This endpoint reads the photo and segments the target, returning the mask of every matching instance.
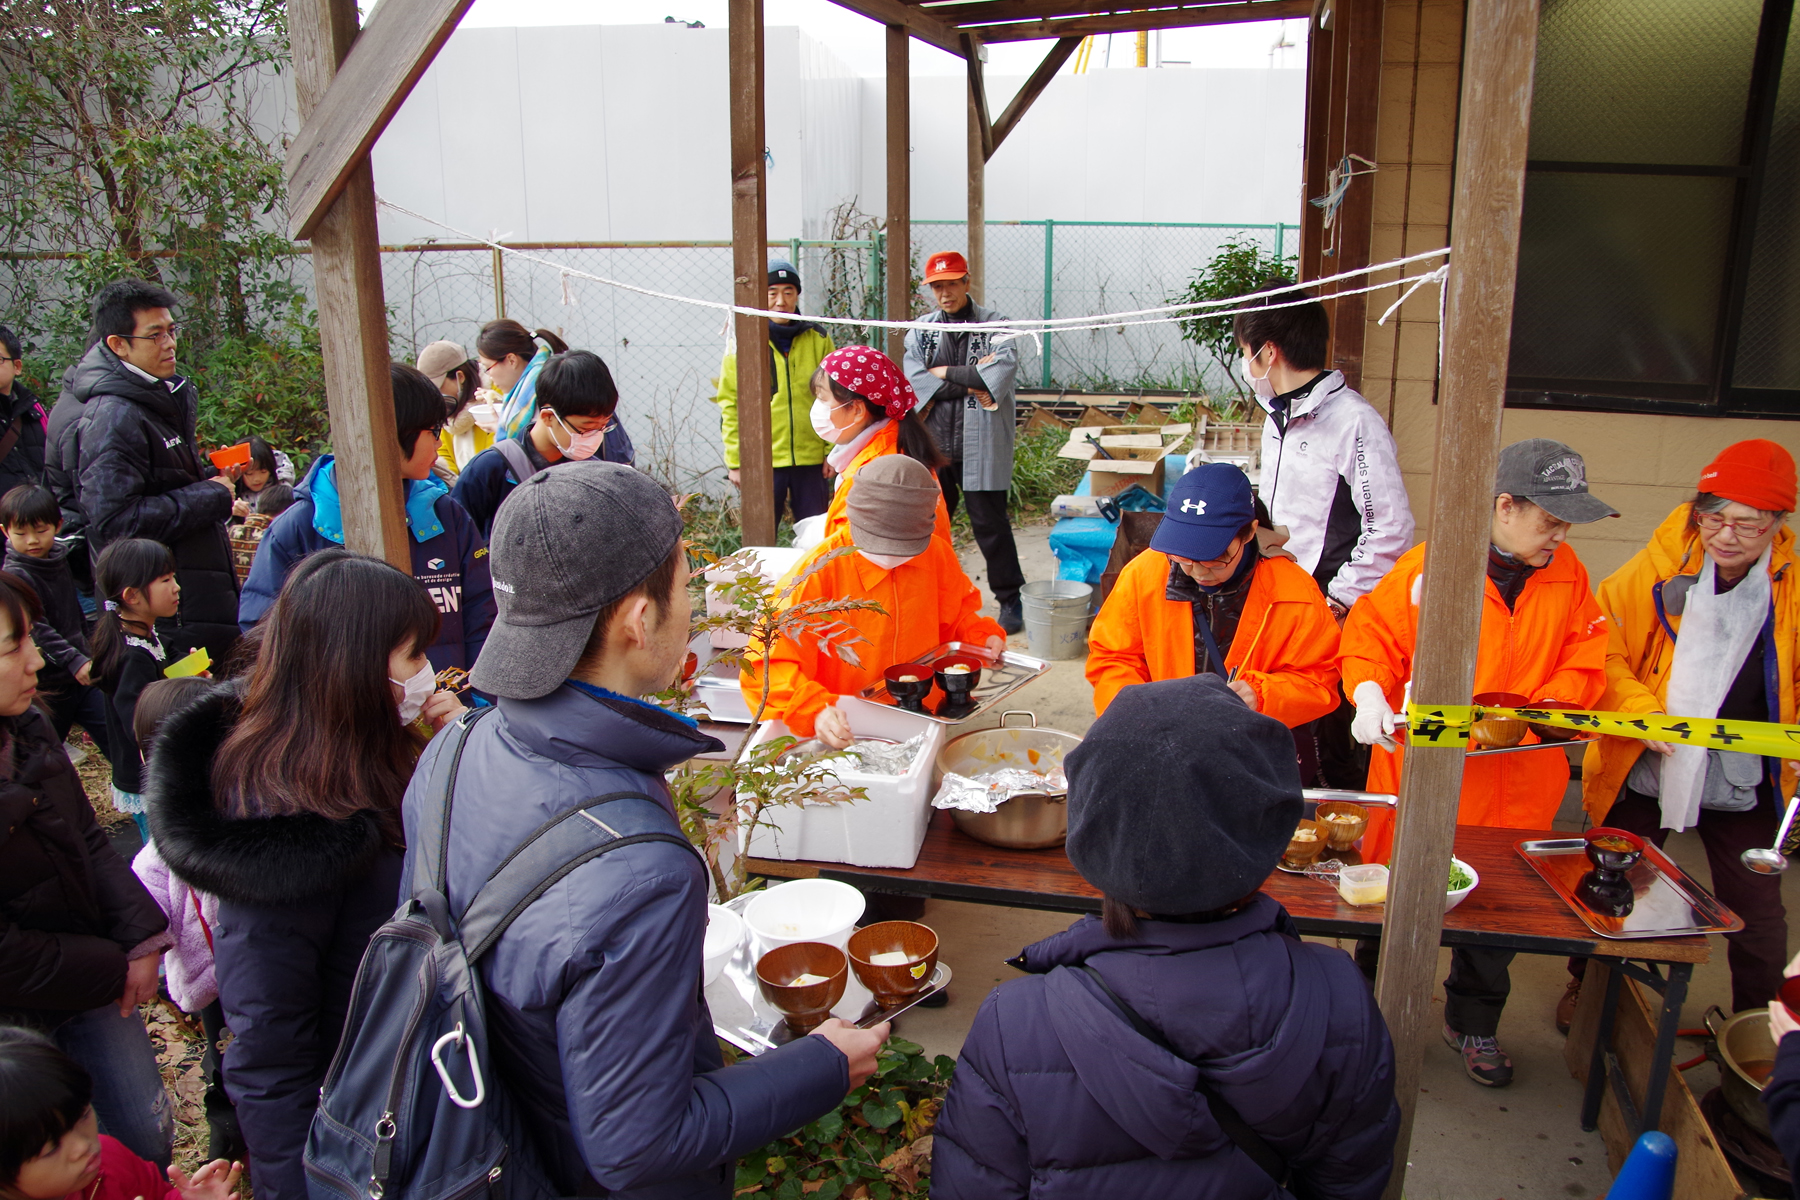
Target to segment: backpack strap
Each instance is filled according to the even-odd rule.
[[[458,922],[466,959],[473,965],[498,941],[512,922],[546,890],[576,868],[605,853],[642,842],[667,842],[698,853],[679,831],[667,810],[657,801],[643,793],[621,792],[591,798],[553,818],[525,839],[500,865],[471,901]],[[595,811],[605,808],[604,818]]]
[[[424,889],[431,889],[440,894],[444,892],[447,849],[455,783],[463,750],[475,725],[496,709],[488,705],[467,712],[453,724],[452,731],[435,758],[429,783],[422,796],[412,840],[415,851],[412,877],[408,882],[408,894],[416,899]]]
[[[1215,1121],[1236,1146],[1274,1180],[1283,1197],[1290,1197],[1291,1165],[1254,1129],[1207,1079],[1203,1071],[1196,1079],[1195,1088],[1205,1100]],[[1112,989],[1097,970],[1083,961],[1080,967],[1098,986],[1108,1002],[1139,1035],[1186,1062],[1193,1062],[1175,1050],[1163,1034],[1151,1025]]]
[[[511,437],[498,440],[493,444],[495,449],[507,463],[516,481],[521,484],[538,471],[517,439]]]

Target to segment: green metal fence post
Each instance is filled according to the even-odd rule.
[[[1054,220],[1047,219],[1044,224],[1044,271],[1043,294],[1043,317],[1047,320],[1053,318],[1053,274]],[[1046,329],[1042,336],[1042,353],[1041,386],[1048,389],[1052,383],[1052,336]]]
[[[1283,259],[1285,224],[1277,223],[1275,233],[1275,246],[1274,257],[1279,264]]]
[[[872,252],[872,261],[870,267],[871,285],[881,321],[889,319],[887,312],[887,302],[885,286],[885,249],[886,232],[878,229],[872,232],[872,236],[866,245]],[[878,336],[871,330],[871,338]]]

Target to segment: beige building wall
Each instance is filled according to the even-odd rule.
[[[1462,45],[1463,0],[1388,0],[1384,12],[1382,73],[1375,161],[1371,260],[1378,262],[1447,246]],[[1503,442],[1541,436],[1566,442],[1585,457],[1591,488],[1623,516],[1575,529],[1569,539],[1596,581],[1623,564],[1674,506],[1690,496],[1703,466],[1723,447],[1741,439],[1760,437],[1776,441],[1800,458],[1800,422],[1508,409],[1503,426]],[[1363,392],[1392,428],[1421,540],[1428,534],[1436,428],[1437,288],[1427,286],[1384,326],[1375,323],[1399,292],[1371,293],[1365,338]],[[1487,482],[1459,480],[1457,485],[1488,492]],[[1375,275],[1374,281],[1395,279],[1398,271]],[[1407,269],[1411,275],[1434,265],[1427,262]]]

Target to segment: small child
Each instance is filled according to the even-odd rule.
[[[177,616],[180,592],[172,554],[162,543],[133,537],[108,545],[95,564],[96,591],[104,607],[93,632],[94,681],[106,695],[106,728],[112,752],[112,799],[116,808],[131,815],[145,841],[150,840],[142,792],[142,758],[134,733],[135,707],[144,688],[162,677],[169,658],[155,630],[155,621]]]
[[[222,1087],[219,1046],[226,1030],[216,982],[212,932],[218,916],[218,898],[194,889],[170,871],[153,840],[146,843],[133,860],[132,869],[168,917],[168,933],[176,942],[164,959],[168,994],[184,1012],[199,1015],[207,1045],[200,1068],[206,1087],[203,1103],[209,1127],[208,1158],[238,1158],[246,1152],[232,1103]],[[150,763],[156,732],[164,720],[214,685],[209,679],[191,676],[159,679],[142,689],[132,721],[143,761]]]
[[[7,540],[3,569],[31,584],[43,608],[44,618],[33,625],[31,635],[47,663],[38,680],[58,737],[66,740],[73,725],[79,722],[110,761],[106,734],[104,696],[92,685],[88,626],[68,559],[69,545],[57,539],[62,524],[61,513],[53,494],[42,486],[26,484],[8,490],[0,500],[0,523]]]
[[[295,477],[292,463],[288,456],[274,449],[261,437],[253,435],[234,444],[250,446],[251,456],[236,485],[233,510],[230,520],[234,523],[244,520],[251,512],[256,511],[256,501],[267,488],[277,483],[293,484]]]
[[[277,482],[269,484],[256,494],[251,510],[241,523],[231,526],[230,540],[234,570],[241,590],[247,580],[262,539],[274,518],[293,504],[295,499],[294,488],[289,483]]]
[[[154,1165],[140,1158],[110,1136],[99,1134],[92,1099],[92,1080],[85,1069],[42,1034],[21,1028],[0,1026],[0,1099],[4,1104],[4,1120],[0,1122],[0,1194],[12,1200],[234,1200],[243,1166],[220,1159],[208,1162],[189,1177],[175,1166],[168,1168],[166,1182]]]

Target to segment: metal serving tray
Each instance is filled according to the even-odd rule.
[[[1657,847],[1646,840],[1644,856],[1626,873],[1634,892],[1634,911],[1622,918],[1598,912],[1581,900],[1577,886],[1592,867],[1586,856],[1583,837],[1525,840],[1515,843],[1518,852],[1596,935],[1610,939],[1637,939],[1734,932],[1743,929],[1744,921],[1688,876]]]
[[[912,660],[921,664],[929,664],[948,655],[957,654],[978,658],[983,664],[981,681],[970,693],[973,703],[965,709],[955,709],[940,713],[948,698],[936,687],[926,698],[921,709],[907,709],[890,695],[884,682],[877,682],[859,693],[863,699],[915,713],[940,724],[951,725],[963,723],[984,714],[1050,669],[1049,661],[1010,651],[997,654],[984,646],[952,641]]]
[[[754,1057],[800,1036],[789,1028],[781,1014],[763,999],[755,977],[756,939],[746,926],[744,940],[723,971],[704,993],[717,1036]],[[843,996],[831,1013],[864,1029],[895,1017],[948,987],[953,975],[948,965],[939,960],[928,985],[901,1004],[886,1010],[877,1010],[873,996],[851,969]],[[723,905],[742,916],[754,893],[748,893]]]

